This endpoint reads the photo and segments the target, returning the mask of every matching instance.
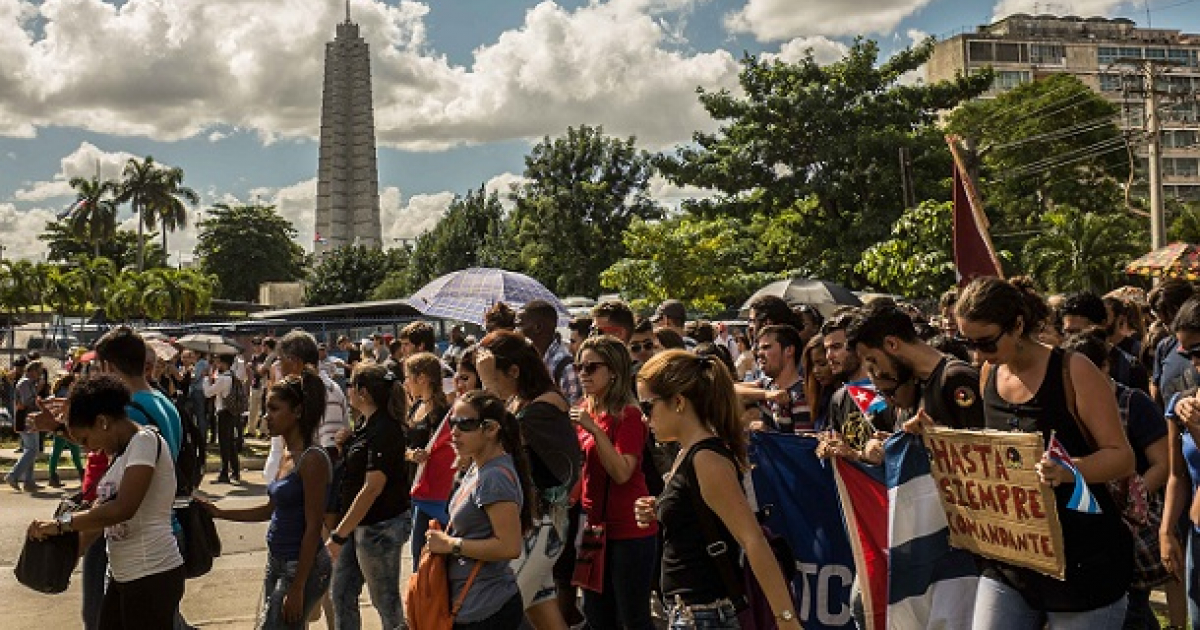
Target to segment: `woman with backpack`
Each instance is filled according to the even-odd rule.
[[[450,581],[450,602],[463,602],[454,620],[454,630],[516,630],[524,620],[522,597],[510,561],[522,554],[523,532],[532,526],[533,493],[529,464],[525,456],[518,422],[495,395],[476,390],[468,392],[456,401],[449,419],[454,447],[462,458],[470,462],[470,468],[449,503],[449,531],[429,530],[426,534],[426,545],[431,553],[451,555],[447,568]]]
[[[98,627],[106,629],[155,630],[172,629],[184,590],[184,564],[172,528],[172,505],[176,488],[174,463],[169,445],[156,430],[136,424],[126,413],[132,395],[123,380],[109,373],[82,378],[73,386],[68,401],[66,424],[74,440],[90,451],[103,450],[111,456],[111,463],[97,486],[97,497],[91,508],[59,516],[56,520],[32,522],[27,533],[34,540],[78,530],[82,549],[101,534],[106,538],[109,580],[100,605]]]
[[[743,492],[741,478],[749,469],[744,428],[739,418],[741,411],[729,372],[720,361],[677,350],[660,353],[648,361],[637,374],[638,404],[658,439],[679,442],[682,453],[660,497],[642,497],[634,504],[638,525],[646,529],[657,523],[664,529],[661,585],[669,607],[670,627],[674,630],[693,628],[733,630],[740,628],[731,589],[726,585],[719,562],[736,563],[742,550],[781,630],[801,628],[787,582]],[[716,558],[707,552],[716,541],[707,540],[706,529],[718,532],[727,552]]]
[[[261,605],[256,627],[261,630],[287,629],[300,630],[306,627],[308,617],[322,597],[330,582],[332,566],[330,555],[322,543],[323,518],[332,472],[332,464],[325,450],[313,442],[313,435],[320,423],[325,406],[325,388],[319,376],[309,368],[302,376],[290,375],[277,382],[269,389],[266,402],[266,427],[272,437],[281,437],[286,445],[286,452],[275,478],[267,483],[268,502],[251,508],[224,509],[205,501],[200,502],[214,518],[243,522],[271,521],[266,535],[268,554]]]
[[[586,339],[579,349],[576,364],[585,398],[570,414],[579,428],[584,455],[582,504],[588,529],[603,528],[605,540],[604,546],[603,577],[594,578],[595,583],[583,589],[583,613],[589,626],[596,629],[623,628],[630,630],[647,630],[651,628],[650,599],[657,548],[657,526],[639,527],[634,518],[634,501],[649,494],[641,460],[649,434],[632,394],[631,358],[626,345],[617,338],[605,335]]]

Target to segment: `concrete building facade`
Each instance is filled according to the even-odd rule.
[[[932,82],[955,77],[955,73],[971,73],[992,66],[997,76],[989,97],[1053,73],[1069,73],[1121,108],[1118,125],[1126,130],[1142,132],[1146,123],[1144,81],[1138,75],[1138,60],[1156,60],[1164,70],[1156,88],[1166,94],[1158,98],[1162,132],[1162,170],[1165,196],[1200,200],[1200,74],[1200,36],[1170,29],[1140,28],[1132,20],[1015,14],[1000,21],[938,43],[926,67],[926,80]],[[1131,136],[1143,178],[1146,172],[1146,143],[1143,133]]]
[[[369,49],[359,32],[359,26],[352,22],[347,1],[346,21],[337,25],[335,39],[326,45],[319,155],[319,168],[314,250],[317,254],[345,245],[382,246],[377,163]]]

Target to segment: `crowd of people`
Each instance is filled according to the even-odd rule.
[[[192,425],[205,441],[215,432],[221,465],[217,483],[241,481],[240,439],[265,432],[272,440],[265,502],[235,509],[204,499],[199,502],[215,519],[270,522],[258,628],[298,628],[324,614],[330,628],[360,628],[359,598],[364,586],[384,628],[406,627],[400,584],[402,548],[408,542],[415,569],[423,551],[447,556],[451,601],[460,601],[454,628],[649,629],[660,614],[672,628],[737,628],[742,599],[719,579],[727,558],[744,558],[780,628],[800,627],[792,594],[744,492],[750,434],[772,432],[816,437],[820,454],[880,466],[888,436],[938,426],[1041,433],[1065,446],[1101,508],[1096,514],[1067,509],[1077,477],[1049,457],[1037,469],[1058,502],[1067,566],[1064,580],[992,559],[980,558],[973,628],[1159,628],[1149,592],[1166,590],[1172,627],[1200,626],[1200,506],[1191,479],[1200,477],[1200,377],[1200,293],[1187,281],[1166,279],[1151,291],[1042,296],[1024,279],[981,278],[946,294],[930,312],[885,298],[828,312],[767,295],[751,303],[746,329],[689,319],[683,304],[669,299],[644,319],[621,301],[602,302],[559,334],[559,310],[547,301],[492,308],[478,342],[455,329],[449,347],[439,354],[432,325],[412,322],[395,339],[337,340],[333,355],[305,331],[257,340],[248,356],[181,354],[177,362],[160,361],[133,329],[117,328],[96,343],[96,359],[46,389],[42,365],[30,360],[11,388],[24,454],[6,479],[16,490],[32,489],[31,460],[42,447],[39,430],[54,434],[56,452],[82,447],[84,510],[29,525],[31,538],[79,531],[85,544],[83,617],[87,628],[185,628],[177,607],[186,587],[172,505],[179,493],[175,459]],[[1150,516],[1137,527],[1128,526],[1109,486],[1136,473],[1147,491]],[[887,404],[864,404],[855,391],[876,391]],[[714,535],[727,553],[712,553]]]

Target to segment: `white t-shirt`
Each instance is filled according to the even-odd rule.
[[[326,390],[326,409],[321,423],[318,427],[315,443],[323,447],[331,447],[336,445],[336,435],[340,430],[349,428],[346,396],[339,386],[326,374],[322,372],[320,376]]]
[[[131,466],[154,466],[154,472],[150,486],[132,519],[105,529],[110,570],[114,580],[124,583],[168,571],[182,565],[183,560],[172,530],[172,507],[176,486],[174,466],[169,447],[163,438],[151,429],[141,428],[130,441],[124,452],[115,459],[97,486],[97,504],[115,499],[126,469]]]

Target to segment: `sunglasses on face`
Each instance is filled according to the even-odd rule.
[[[469,418],[456,416],[448,419],[451,429],[456,429],[462,432],[472,432],[480,429],[488,420],[480,418]]]
[[[639,400],[638,404],[644,417],[648,418],[651,416],[654,405],[658,401],[662,399],[658,397],[654,397],[646,400]]]
[[[599,368],[602,367],[607,367],[604,362],[597,361],[595,362],[581,362],[577,364],[577,369],[582,374],[591,374]]]
[[[653,342],[648,341],[644,342],[635,342],[629,344],[629,350],[633,353],[637,353],[645,351],[649,351],[653,350]]]
[[[998,342],[1003,336],[1007,334],[1007,331],[1003,330],[990,338],[974,339],[959,335],[956,339],[968,349],[985,353],[995,353],[998,349]]]

